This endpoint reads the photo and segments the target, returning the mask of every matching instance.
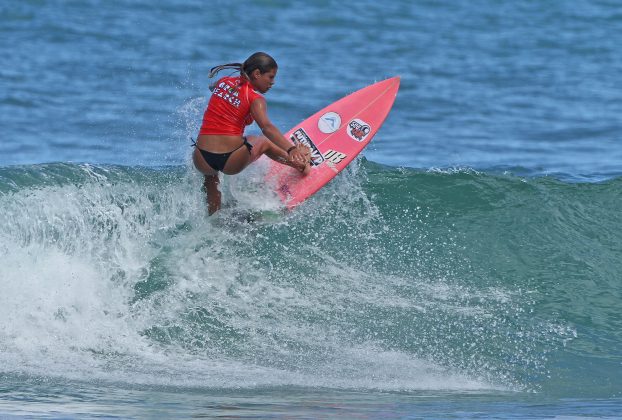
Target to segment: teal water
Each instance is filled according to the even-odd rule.
[[[160,1],[73,2],[26,0],[0,4],[0,403],[0,417],[51,418],[174,418],[227,416],[237,418],[345,418],[618,417],[622,409],[621,298],[622,106],[618,88],[622,62],[622,12],[614,1],[422,1],[360,2],[265,0],[245,2]],[[335,100],[372,82],[399,75],[402,83],[394,107],[378,135],[351,167],[293,213],[283,213],[262,181],[262,164],[224,182],[226,208],[215,218],[206,217],[200,178],[189,163],[190,137],[195,136],[208,95],[206,74],[213,65],[242,60],[256,50],[266,50],[280,62],[277,83],[267,97],[271,119],[283,131]]]
[[[57,164],[0,169],[2,220],[1,240],[3,292],[0,366],[3,373],[3,409],[12,414],[26,400],[33,414],[57,404],[70,414],[107,412],[119,392],[129,400],[108,414],[148,416],[151,410],[190,416],[206,410],[212,414],[241,409],[272,415],[329,416],[379,416],[385,411],[398,415],[444,416],[456,409],[471,417],[481,410],[499,414],[516,410],[526,417],[562,413],[610,415],[619,409],[621,382],[620,262],[622,185],[619,178],[599,183],[567,183],[551,178],[524,178],[509,173],[485,174],[473,170],[425,171],[387,167],[363,160],[356,161],[345,173],[294,212],[251,223],[235,217],[235,208],[269,208],[252,180],[261,167],[250,170],[248,179],[231,178],[224,184],[225,196],[236,197],[236,206],[207,219],[202,195],[195,191],[198,177],[189,167],[151,168]],[[170,407],[157,405],[162,398],[171,399]]]

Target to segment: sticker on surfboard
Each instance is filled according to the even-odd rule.
[[[294,131],[290,137],[291,140],[296,144],[300,143],[308,147],[311,151],[311,165],[316,166],[320,165],[325,160],[322,154],[314,143],[304,129],[299,128]]]
[[[319,118],[318,123],[318,128],[322,133],[329,134],[333,133],[339,129],[341,125],[341,116],[335,112],[331,111],[324,114]]]
[[[347,131],[348,135],[353,139],[359,142],[364,141],[371,131],[370,125],[364,121],[360,119],[354,119],[348,123]]]
[[[347,156],[346,154],[332,149],[331,149],[326,152],[325,151],[324,157],[327,161],[332,163],[335,164],[341,163]]]

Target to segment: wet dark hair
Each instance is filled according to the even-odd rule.
[[[232,63],[216,66],[210,69],[208,77],[212,78],[218,74],[221,70],[230,69],[238,70],[241,76],[245,76],[250,79],[250,75],[257,69],[263,74],[279,67],[276,62],[269,54],[262,52],[256,52],[249,57],[242,63]]]

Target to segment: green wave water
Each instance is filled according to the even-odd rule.
[[[621,283],[622,239],[622,178],[597,183],[569,183],[546,177],[532,178],[467,170],[419,171],[387,167],[361,160],[294,212],[280,213],[274,200],[258,187],[262,168],[224,182],[228,208],[208,219],[198,176],[186,167],[152,168],[56,164],[4,168],[0,170],[0,276],[3,292],[0,298],[0,372],[7,376],[121,383],[130,386],[168,385],[209,389],[269,389],[286,386],[354,391],[535,393],[554,397],[619,398],[622,387]],[[259,220],[251,222],[238,216],[240,209],[257,209]]]

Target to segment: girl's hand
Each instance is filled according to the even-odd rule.
[[[296,163],[300,165],[300,169],[303,173],[310,165],[311,153],[310,149],[306,146],[302,144],[297,144],[296,147],[289,152],[288,155],[291,161]]]
[[[288,153],[289,157],[292,161],[302,163],[306,163],[310,161],[310,149],[302,144],[297,144],[294,149],[293,149]]]

